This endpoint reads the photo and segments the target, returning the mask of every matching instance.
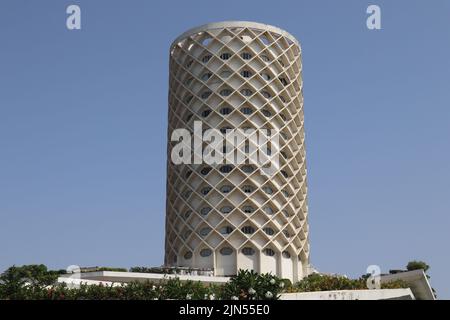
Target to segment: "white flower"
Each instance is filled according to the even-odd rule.
[[[192,294],[187,294],[186,297],[187,300],[191,300],[192,298]]]
[[[210,300],[215,300],[215,294],[210,294],[209,297]]]
[[[231,299],[232,300],[238,300],[240,299],[236,296],[232,296]]]
[[[208,298],[208,294],[204,294],[204,299],[207,300]]]
[[[271,299],[273,296],[273,294],[269,291],[268,290],[265,294],[265,296],[267,299]]]
[[[284,284],[285,286],[284,282],[280,282],[279,286],[280,288],[284,288]]]
[[[152,290],[156,290],[156,286],[154,284],[152,287]]]
[[[272,278],[270,281],[270,284],[274,285],[276,283],[275,279]]]
[[[248,291],[248,293],[251,295],[253,295],[257,292],[252,288],[251,287]]]

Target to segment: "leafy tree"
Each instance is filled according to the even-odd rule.
[[[427,263],[423,261],[418,261],[414,260],[409,262],[408,263],[406,267],[408,271],[416,270],[421,269],[423,269],[425,273],[430,267]]]
[[[13,266],[7,269],[4,273],[0,275],[0,298],[6,296],[12,299],[20,299],[28,288],[37,288],[47,286],[54,284],[60,274],[65,273],[65,270],[53,271],[49,271],[45,265],[41,264],[42,265],[27,265],[19,267]]]

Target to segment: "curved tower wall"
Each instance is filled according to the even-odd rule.
[[[272,26],[249,22],[224,22],[209,24],[189,30],[174,41],[170,49],[170,57],[167,186],[165,265],[198,268],[213,269],[215,275],[235,275],[238,269],[252,269],[260,273],[267,272],[296,281],[304,276],[309,265],[308,222],[304,122],[303,109],[301,49],[297,40],[285,31]],[[183,128],[194,132],[194,121],[201,121],[203,129],[213,128],[224,132],[228,129],[269,129],[272,134],[279,133],[279,147],[269,151],[263,150],[271,156],[276,155],[275,172],[272,176],[263,175],[259,166],[254,164],[174,164],[171,159],[172,150],[176,143],[171,141],[173,130]],[[250,149],[247,141],[236,148],[246,151]]]

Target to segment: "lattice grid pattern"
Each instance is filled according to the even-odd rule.
[[[216,128],[221,130],[238,128],[271,129],[280,133],[280,143],[279,158],[280,164],[275,176],[269,178],[263,175],[255,165],[174,165],[170,158],[172,143],[168,146],[168,160],[165,265],[214,269],[215,275],[233,275],[239,269],[253,269],[259,272],[270,272],[295,281],[303,276],[309,264],[309,244],[308,240],[306,168],[300,45],[292,36],[277,28],[259,24],[234,22],[206,25],[184,35],[173,43],[170,53],[169,104],[168,134],[170,139],[172,131],[179,128],[185,128],[193,132],[193,121],[203,121],[203,129]]]

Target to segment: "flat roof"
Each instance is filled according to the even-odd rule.
[[[425,273],[423,269],[407,271],[393,274],[383,275],[381,277],[381,283],[385,283],[394,281],[399,280],[406,282],[410,287],[416,299],[421,300],[434,300],[436,299],[431,286]]]
[[[83,280],[90,280],[110,282],[114,283],[117,282],[129,282],[138,281],[143,282],[147,281],[158,282],[173,278],[177,278],[181,281],[200,281],[204,283],[215,284],[222,284],[228,282],[230,278],[228,277],[205,276],[195,275],[164,274],[154,273],[121,272],[109,271],[98,271],[94,272],[88,272],[76,274],[76,277],[72,274],[63,275],[59,278],[63,279],[68,278],[75,278]]]

